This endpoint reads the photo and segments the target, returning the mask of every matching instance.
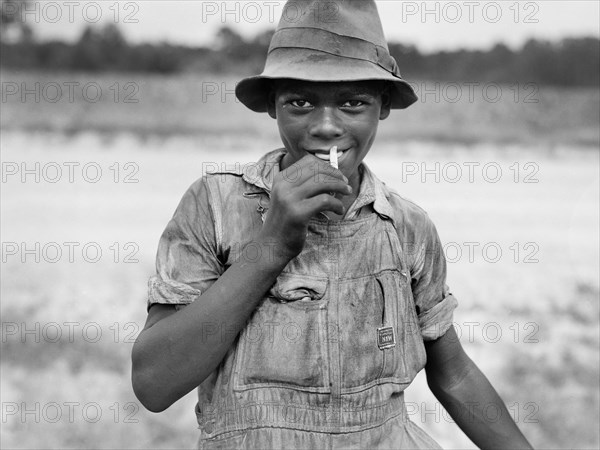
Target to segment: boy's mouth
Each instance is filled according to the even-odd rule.
[[[305,150],[309,153],[313,155],[322,160],[329,162],[330,158],[330,153],[329,149],[325,150],[318,149],[320,150]],[[337,152],[337,156],[339,160],[345,153],[346,153],[347,149],[343,150],[338,150]]]

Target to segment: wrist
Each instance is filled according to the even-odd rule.
[[[259,264],[267,269],[271,268],[280,271],[296,256],[292,252],[286,251],[280,243],[276,240],[271,238],[259,236],[258,238],[245,245],[240,256],[240,261],[247,263]]]

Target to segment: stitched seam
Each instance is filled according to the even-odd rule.
[[[217,254],[219,255],[222,254],[223,230],[222,227],[222,208],[220,198],[214,192],[211,188],[209,181],[209,178],[204,178],[206,188],[209,194],[210,200],[209,206],[213,215],[213,222],[214,232],[216,239]]]

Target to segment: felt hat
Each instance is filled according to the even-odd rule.
[[[280,21],[271,41],[264,69],[260,75],[243,79],[236,86],[236,96],[246,106],[255,112],[266,112],[270,81],[283,78],[310,81],[332,82],[374,80],[389,81],[391,86],[391,107],[397,109],[406,108],[416,101],[417,97],[411,86],[401,78],[396,61],[390,54],[375,2],[371,0],[343,0],[329,1],[307,0],[289,0],[285,5]]]

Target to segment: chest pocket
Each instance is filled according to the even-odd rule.
[[[235,361],[234,390],[243,390],[265,387],[279,387],[296,389],[311,392],[330,393],[328,348],[327,311],[328,301],[325,297],[328,283],[327,279],[283,272],[279,277],[267,296],[256,310],[247,326],[241,334],[237,349]]]
[[[401,270],[388,270],[369,276],[340,282],[340,291],[344,293],[344,301],[340,303],[339,312],[340,316],[339,341],[341,357],[341,376],[342,392],[349,393],[362,391],[376,384],[393,383],[402,385],[410,383],[416,374],[415,368],[420,364],[424,356],[424,347],[419,338],[419,330],[414,307],[411,307],[412,298],[407,277]],[[378,341],[382,339],[377,329],[388,327],[386,337],[390,337],[389,328],[393,330],[394,345],[381,348]]]
[[[407,259],[398,234],[392,224],[386,221],[378,221],[362,242],[355,245],[354,253],[361,254],[362,258],[346,258],[341,268],[347,276],[335,281],[332,291],[338,292],[337,318],[339,343],[341,388],[343,394],[363,391],[375,385],[391,383],[403,387],[408,386],[425,362],[425,351],[421,336],[410,284],[410,276]],[[393,336],[394,344],[387,346]]]

